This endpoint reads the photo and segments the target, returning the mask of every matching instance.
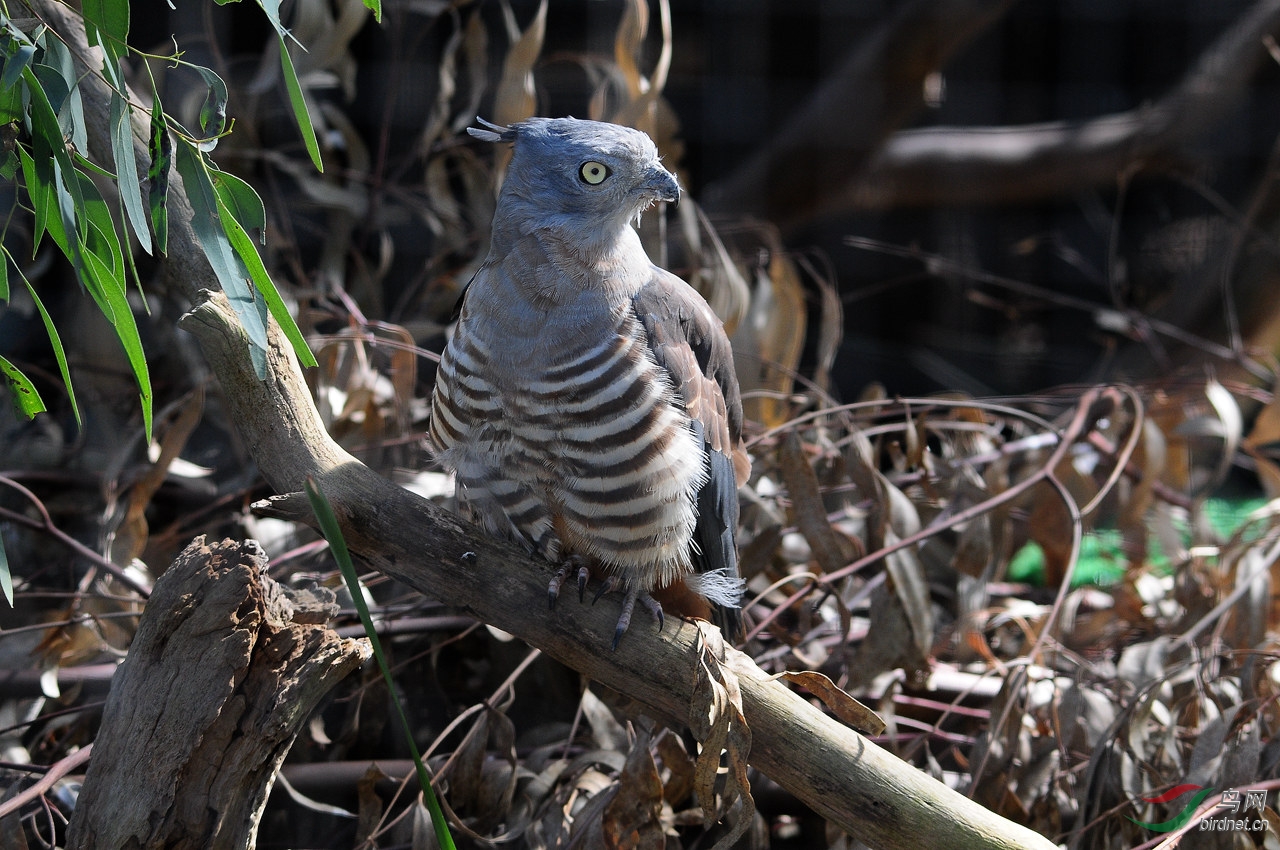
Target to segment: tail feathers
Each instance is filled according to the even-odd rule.
[[[712,619],[730,641],[736,641],[741,637],[742,619],[740,608],[745,589],[745,583],[732,568],[722,568],[686,576],[684,580],[689,589],[706,598],[712,604]]]

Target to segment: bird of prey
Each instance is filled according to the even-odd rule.
[[[490,533],[520,542],[558,567],[548,591],[553,607],[564,579],[575,574],[580,597],[591,574],[625,595],[613,642],[616,649],[638,600],[663,626],[662,601],[686,615],[712,617],[732,639],[740,631],[743,584],[736,565],[737,489],[751,468],[741,438],[743,414],[728,338],[706,301],[683,280],[651,263],[633,225],[653,203],[678,201],[680,188],[647,135],[634,129],[594,121],[534,118],[507,127],[491,124],[469,130],[477,139],[514,144],[493,220],[490,252],[465,291],[458,321],[440,361],[433,397],[428,443],[443,466],[455,473],[460,510]]]

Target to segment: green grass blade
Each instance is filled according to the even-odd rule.
[[[395,696],[395,684],[362,593],[358,578],[338,522],[330,504],[318,487],[312,477],[308,476],[304,486],[308,498],[324,535],[339,566],[372,647],[376,659],[390,694],[411,753],[439,846],[445,850],[456,850],[445,817],[437,798],[402,706]]]

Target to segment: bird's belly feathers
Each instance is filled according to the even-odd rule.
[[[690,548],[696,517],[696,495],[707,477],[705,452],[666,373],[654,362],[638,324],[630,323],[595,345],[560,345],[564,350],[543,357],[537,370],[520,369],[524,382],[506,381],[481,340],[455,337],[441,363],[433,409],[431,440],[443,463],[457,472],[460,496],[490,529],[503,525],[484,511],[501,510],[512,528],[550,557],[575,553],[594,557],[628,583],[651,590],[691,571]]]

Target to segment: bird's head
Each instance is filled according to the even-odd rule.
[[[645,133],[615,124],[569,118],[534,118],[505,127],[487,124],[488,129],[469,129],[473,136],[491,141],[514,142],[513,155],[507,171],[496,217],[502,217],[504,205],[519,206],[523,214],[532,214],[536,219],[535,227],[562,226],[576,230],[579,234],[616,228],[638,220],[641,213],[658,201],[677,202],[681,191],[676,178],[661,163],[656,146]]]

